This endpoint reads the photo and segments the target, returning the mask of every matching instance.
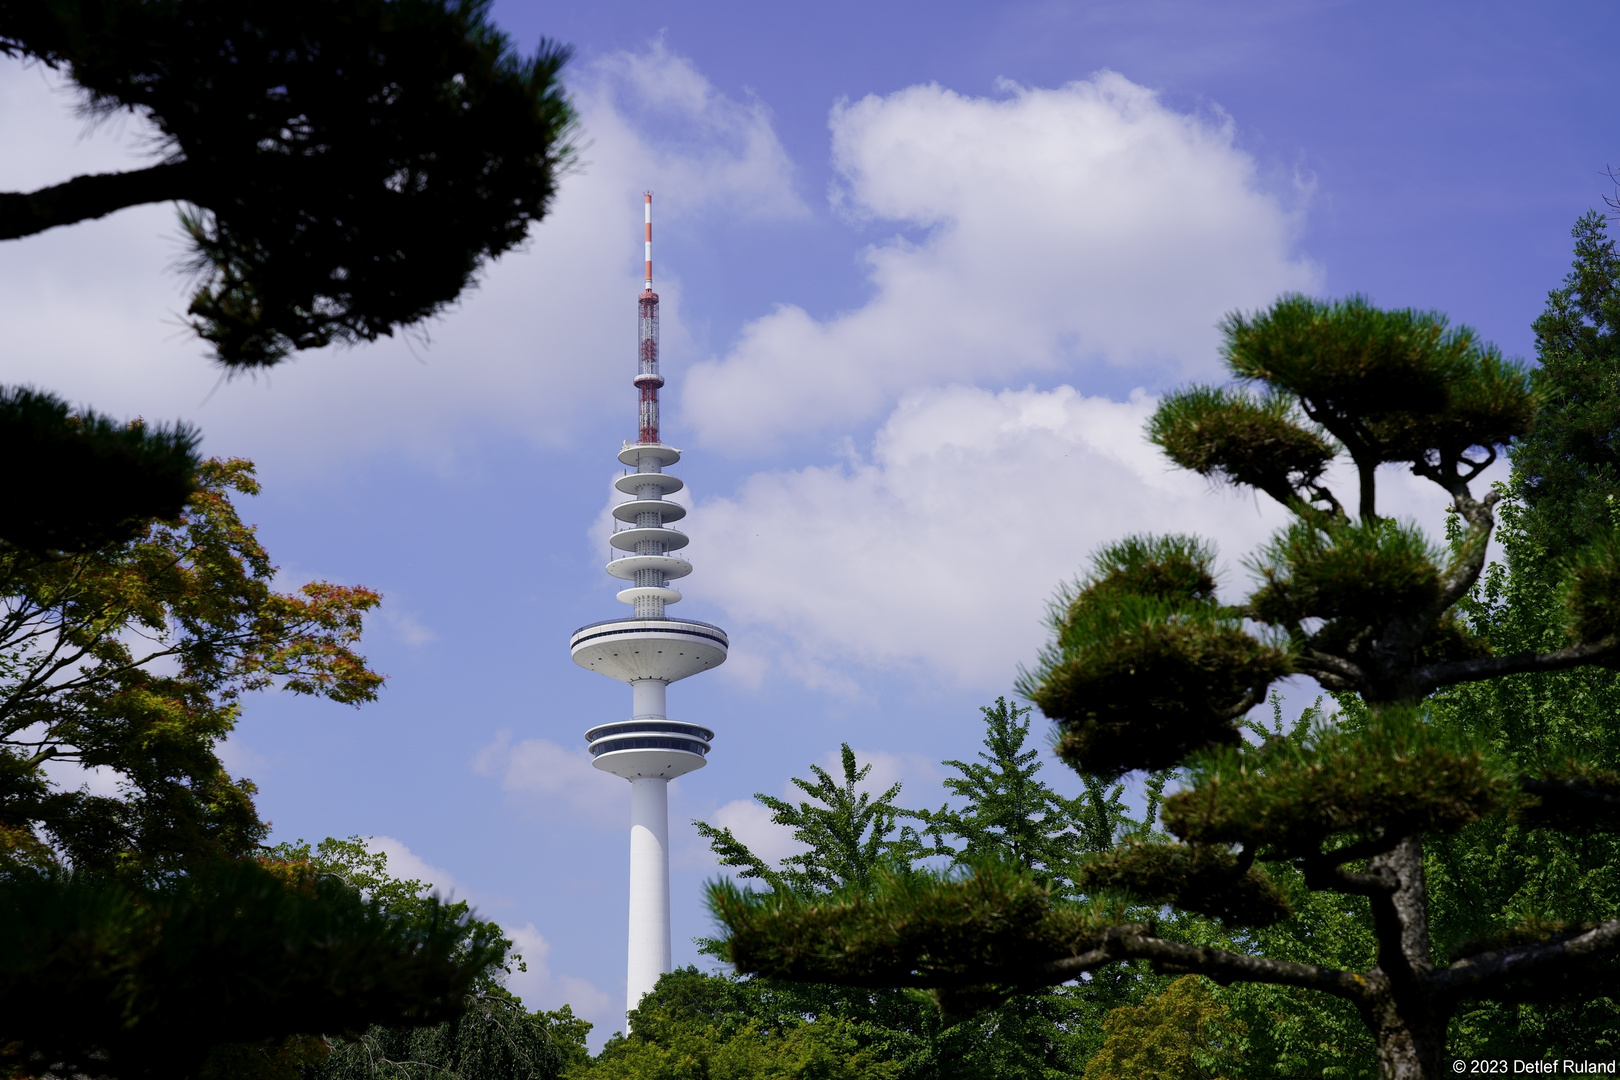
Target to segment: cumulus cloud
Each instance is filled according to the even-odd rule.
[[[501,730],[494,741],[480,749],[471,765],[476,773],[495,778],[506,793],[515,799],[545,806],[548,810],[565,811],[578,819],[597,823],[622,821],[626,812],[624,781],[592,767],[589,753],[583,748],[566,748],[544,739],[528,739],[513,745],[510,730]]]
[[[1131,533],[1195,533],[1216,541],[1226,566],[1222,587],[1240,597],[1250,583],[1237,562],[1285,520],[1279,506],[1248,493],[1211,489],[1206,480],[1171,467],[1141,433],[1157,400],[1139,391],[1123,402],[1084,395],[1070,387],[999,391],[959,386],[926,391],[905,400],[879,431],[869,451],[837,465],[753,474],[733,496],[701,502],[694,516],[702,523],[704,595],[724,606],[744,676],[754,666],[788,673],[809,685],[839,687],[863,669],[907,670],[920,677],[992,693],[1007,691],[1020,663],[1030,663],[1046,637],[1043,610],[1058,583],[1074,578],[1100,545]],[[1434,531],[1443,519],[1445,493],[1397,469],[1384,469],[1382,512],[1414,518]]]
[[[1319,275],[1293,251],[1297,214],[1261,185],[1254,160],[1237,147],[1233,125],[1176,112],[1121,75],[1106,72],[1053,90],[1006,85],[1001,98],[973,98],[930,84],[837,106],[830,117],[838,202],[844,213],[921,231],[921,238],[897,237],[865,251],[873,298],[859,309],[821,320],[790,303],[748,325],[729,354],[694,367],[683,387],[685,420],[705,442],[737,451],[879,417],[903,394],[921,385],[1005,380],[1038,372],[1077,373],[1111,365],[1171,378],[1210,369],[1215,355],[1215,323],[1228,310],[1267,303],[1283,291],[1312,289]]]
[[[430,464],[447,462],[467,431],[503,430],[557,444],[621,399],[629,307],[640,281],[640,192],[656,187],[664,222],[715,214],[792,217],[805,212],[790,183],[790,166],[762,105],[719,95],[688,62],[657,44],[640,53],[618,53],[569,71],[569,86],[580,112],[581,168],[563,179],[551,215],[533,230],[528,246],[495,262],[457,307],[423,331],[362,348],[302,354],[267,375],[222,383],[195,338],[180,326],[187,292],[173,265],[181,253],[172,208],[150,205],[0,246],[0,322],[7,326],[8,381],[31,381],[118,415],[190,419],[203,425],[211,449],[327,469],[333,451],[403,450]],[[135,116],[89,131],[73,113],[74,98],[39,69],[0,61],[0,135],[10,151],[0,166],[0,190],[22,190],[85,173],[145,165],[153,130]],[[667,271],[660,279],[667,352],[683,347],[681,280]],[[632,118],[656,112],[660,134],[652,140]]]

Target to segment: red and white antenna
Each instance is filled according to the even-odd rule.
[[[645,289],[650,292],[652,288],[652,230],[651,215],[652,191],[644,192],[645,204]]]
[[[658,370],[658,295],[652,291],[651,191],[645,192],[645,291],[639,296],[639,365],[634,382],[639,392],[639,444],[660,444],[658,389],[665,383]]]

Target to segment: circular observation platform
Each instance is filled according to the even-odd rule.
[[[585,732],[595,768],[626,779],[660,778],[671,779],[703,767],[714,735],[709,729],[662,718],[651,717],[597,726]]]
[[[659,513],[666,524],[683,519],[687,512],[687,508],[681,504],[661,499],[636,498],[629,501],[614,504],[611,515],[616,519],[633,525],[642,513]]]
[[[722,628],[694,620],[630,618],[597,622],[574,631],[569,644],[576,664],[626,683],[652,679],[670,683],[718,666],[725,661],[730,642]]]
[[[666,468],[678,462],[681,456],[681,450],[659,443],[637,443],[625,441],[617,459],[624,465],[635,469],[643,459],[657,462],[660,468]]]

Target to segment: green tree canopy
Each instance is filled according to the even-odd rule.
[[[956,866],[969,867],[993,860],[1029,869],[1042,884],[1061,892],[1069,886],[1083,852],[1111,848],[1121,827],[1127,823],[1121,785],[1107,785],[1093,776],[1084,776],[1086,791],[1073,799],[1059,795],[1037,776],[1042,768],[1038,749],[1025,747],[1030,731],[1030,709],[1009,703],[1004,697],[981,710],[986,724],[985,746],[974,763],[948,759],[942,764],[958,773],[943,780],[946,790],[962,804],[914,814],[923,824],[922,835],[934,837],[937,852],[949,852]]]
[[[1561,289],[1551,291],[1545,311],[1533,322],[1540,365],[1533,379],[1541,404],[1537,425],[1514,447],[1515,489],[1527,506],[1531,526],[1553,564],[1615,527],[1620,518],[1620,396],[1614,383],[1620,368],[1620,260],[1603,215],[1593,210],[1576,222],[1574,263]]]
[[[319,876],[332,876],[385,908],[391,915],[424,925],[448,915],[466,928],[465,949],[484,941],[498,941],[507,952],[504,964],[484,967],[472,985],[465,1011],[433,1025],[374,1024],[349,1038],[324,1041],[321,1050],[301,1069],[302,1080],[557,1080],[567,1069],[587,1061],[586,1039],[592,1024],[574,1016],[568,1005],[554,1011],[531,1012],[505,987],[505,977],[524,963],[498,925],[474,918],[466,901],[442,902],[424,881],[392,877],[385,852],[372,849],[364,839],[356,836],[345,839],[328,838],[314,845],[303,841],[279,844],[267,856],[283,865],[302,867]]]
[[[503,943],[434,903],[411,917],[393,913],[333,877],[288,877],[249,860],[193,866],[187,874],[155,884],[138,884],[88,873],[4,873],[0,878],[0,1065],[14,1075],[161,1077],[244,1072],[230,1064],[273,1066],[291,1034],[357,1033],[375,1022],[433,1024],[462,1013],[475,978],[504,953]]]
[[[1449,1021],[1463,1001],[1582,998],[1613,977],[1620,948],[1620,911],[1588,926],[1528,920],[1489,940],[1469,944],[1434,937],[1425,883],[1424,843],[1500,814],[1543,828],[1584,831],[1620,823],[1620,777],[1578,757],[1529,774],[1473,733],[1431,722],[1427,698],[1443,687],[1620,660],[1620,532],[1603,532],[1561,564],[1559,642],[1499,656],[1457,616],[1484,568],[1500,492],[1476,495],[1470,486],[1509,442],[1530,430],[1538,404],[1527,371],[1435,313],[1379,310],[1360,298],[1330,303],[1288,296],[1266,311],[1222,324],[1233,387],[1196,388],[1165,397],[1148,430],[1172,461],[1210,477],[1267,491],[1294,519],[1248,562],[1258,585],[1243,604],[1226,605],[1216,593],[1213,549],[1193,537],[1136,537],[1107,547],[1053,609],[1054,640],[1021,687],[1059,727],[1058,752],[1081,773],[1114,777],[1133,770],[1184,769],[1182,789],[1164,800],[1162,819],[1174,841],[1136,835],[1086,861],[1075,883],[1088,902],[1063,903],[1025,872],[986,867],[967,877],[883,879],[869,893],[816,900],[716,885],[709,896],[737,969],[784,979],[939,988],[960,1001],[1057,983],[1125,961],[1146,960],[1160,971],[1315,990],[1350,1003],[1373,1038],[1382,1075],[1395,1080],[1442,1076]],[[1265,954],[1259,934],[1311,915],[1314,894],[1365,903],[1374,947],[1364,966],[1337,967]],[[1245,742],[1238,723],[1278,678],[1307,674],[1341,696],[1341,713],[1293,736]],[[1379,468],[1400,465],[1447,492],[1458,524],[1448,551],[1376,510]],[[1165,905],[1225,923],[1232,947],[1194,943],[1152,912]],[[1351,499],[1331,489],[1326,462],[1344,454],[1356,481]]]
[[[374,699],[383,681],[355,650],[364,614],[381,600],[373,590],[316,582],[288,595],[271,588],[276,568],[231,499],[259,492],[250,462],[207,462],[182,524],[149,522],[138,540],[69,557],[41,557],[22,552],[0,553],[0,830],[19,854],[41,838],[53,846],[48,862],[146,876],[174,873],[191,862],[251,856],[266,832],[252,804],[253,785],[228,775],[215,750],[236,724],[244,695],[271,686],[354,705]],[[97,794],[52,782],[45,769],[53,761],[109,770],[118,783],[117,794]]]
[[[355,650],[364,614],[381,599],[372,590],[317,582],[289,595],[271,587],[276,568],[231,500],[259,489],[246,461],[206,462],[183,522],[149,522],[135,540],[71,556],[0,552],[0,942],[0,1067],[36,1074],[142,1077],[286,1066],[293,1035],[356,1033],[378,1022],[434,1025],[457,1015],[489,968],[499,965],[508,945],[495,927],[430,897],[393,895],[370,882],[317,873],[302,860],[265,859],[252,782],[230,776],[216,754],[250,692],[273,687],[353,705],[374,699],[383,680]],[[106,771],[117,790],[100,795],[48,772],[59,762]]]

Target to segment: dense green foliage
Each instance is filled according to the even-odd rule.
[[[1273,494],[1294,519],[1247,562],[1258,586],[1244,604],[1228,605],[1215,594],[1213,551],[1192,537],[1137,537],[1106,547],[1052,608],[1054,640],[1020,686],[1058,725],[1058,751],[1084,776],[1180,768],[1183,788],[1163,802],[1165,835],[1126,830],[1074,872],[1075,903],[1006,864],[975,867],[970,875],[887,877],[870,890],[817,896],[751,895],[718,883],[710,900],[729,934],[722,948],[739,970],[792,980],[935,988],[946,1008],[992,1005],[1007,993],[1143,960],[1158,974],[1199,973],[1235,987],[1218,998],[1248,1032],[1247,1010],[1307,989],[1335,1000],[1284,1040],[1233,1038],[1249,1069],[1276,1075],[1339,1051],[1338,1075],[1364,1075],[1369,1045],[1384,1078],[1433,1078],[1447,1073],[1447,1039],[1504,1041],[1503,1011],[1542,1001],[1525,1019],[1542,1037],[1590,1031],[1612,1005],[1596,1002],[1620,971],[1620,915],[1611,886],[1620,779],[1611,750],[1612,707],[1593,715],[1620,659],[1620,519],[1559,509],[1588,503],[1585,476],[1604,477],[1609,444],[1595,437],[1618,373],[1595,371],[1592,357],[1612,355],[1613,255],[1596,218],[1577,227],[1577,269],[1536,327],[1545,351],[1575,342],[1535,376],[1437,314],[1293,297],[1223,323],[1232,388],[1197,387],[1165,398],[1148,432],[1178,465]],[[1527,503],[1560,520],[1555,536],[1509,507],[1509,565],[1481,578],[1502,492],[1478,495],[1469,487],[1509,444],[1528,435],[1532,447],[1515,480]],[[1453,504],[1446,548],[1376,511],[1379,468],[1397,464],[1444,489]],[[1338,698],[1339,711],[1244,740],[1245,714],[1286,675],[1310,675]],[[1329,485],[1325,452],[1347,456],[1356,497],[1342,500]]]
[[[1575,262],[1563,288],[1550,293],[1547,310],[1535,323],[1541,365],[1534,378],[1542,406],[1535,429],[1513,449],[1514,472],[1498,535],[1505,559],[1487,569],[1475,594],[1461,606],[1470,630],[1500,655],[1559,647],[1567,634],[1561,598],[1566,557],[1620,525],[1615,429],[1620,422],[1620,262],[1602,216],[1585,215],[1574,228]],[[1526,930],[1541,935],[1614,917],[1620,910],[1620,836],[1588,827],[1539,828],[1506,815],[1495,815],[1430,846],[1428,866],[1437,934],[1460,955]],[[1526,774],[1567,771],[1572,761],[1612,773],[1620,768],[1620,674],[1607,668],[1583,667],[1453,687],[1435,698],[1432,713],[1440,722],[1489,742]],[[1477,1003],[1464,1009],[1452,1026],[1454,1052],[1480,1056],[1614,1056],[1620,1049],[1620,996],[1610,992],[1570,1002]],[[1586,806],[1573,815],[1590,826],[1603,815],[1600,806]]]
[[[1579,220],[1574,230],[1574,264],[1562,288],[1550,292],[1545,312],[1533,324],[1540,364],[1535,383],[1543,405],[1538,425],[1514,447],[1515,494],[1523,500],[1534,521],[1532,531],[1545,559],[1555,562],[1614,527],[1620,503],[1620,390],[1614,381],[1620,368],[1620,258],[1603,216],[1594,210]],[[1517,570],[1532,570],[1522,560]]]
[[[943,1017],[929,993],[904,990],[867,990],[705,974],[689,968],[666,975],[631,1015],[631,1035],[614,1037],[592,1063],[569,1072],[569,1080],[679,1080],[852,1077],[892,1080],[1022,1080],[1029,1077],[1079,1077],[1089,1056],[1100,1046],[1103,1017],[1114,1004],[1131,999],[1132,986],[1112,977],[1050,993],[1025,995],[959,1022]]]
[[[463,954],[483,943],[498,943],[506,952],[505,964],[485,966],[475,977],[465,1011],[433,1025],[373,1025],[347,1038],[326,1040],[302,1065],[302,1080],[554,1080],[587,1058],[585,1043],[591,1024],[574,1016],[567,1005],[554,1012],[530,1012],[504,987],[504,976],[524,963],[496,924],[474,918],[466,902],[444,903],[424,881],[392,877],[384,851],[372,850],[360,836],[346,839],[327,838],[314,846],[303,841],[278,845],[268,854],[276,863],[340,881],[406,922],[421,925],[449,917],[464,927]]]
[[[0,1067],[30,1075],[284,1075],[317,1046],[299,1035],[358,1033],[374,1023],[437,1024],[452,1020],[501,962],[509,943],[465,909],[372,879],[332,874],[298,850],[265,855],[252,782],[230,776],[216,753],[252,691],[275,687],[353,705],[372,700],[383,682],[355,650],[364,614],[380,600],[374,591],[315,582],[290,595],[271,588],[276,568],[232,500],[258,491],[250,462],[205,462],[182,521],[148,522],[132,541],[73,555],[0,554],[0,937]],[[116,791],[102,794],[58,771],[62,763],[110,773]]]
[[[1104,1044],[1086,1067],[1083,1080],[1215,1080],[1230,1075],[1240,1075],[1242,1064],[1234,1048],[1245,1028],[1231,1019],[1230,1010],[1213,997],[1206,981],[1192,975],[1175,980],[1161,992],[1139,1006],[1122,1006],[1112,1011],[1104,1021]]]
[[[411,917],[395,914],[334,878],[286,877],[249,860],[191,867],[187,874],[157,885],[138,885],[87,873],[13,871],[0,876],[0,1067],[27,1075],[150,1077],[196,1074],[239,1052],[243,1044],[282,1043],[290,1033],[356,1032],[377,1021],[433,1023],[458,1014],[477,975],[503,955],[503,943],[435,904]]]
[[[988,729],[977,761],[946,760],[943,765],[959,774],[944,779],[945,790],[962,802],[957,808],[948,803],[936,811],[906,812],[924,823],[922,834],[935,840],[934,854],[949,854],[954,866],[962,868],[993,862],[1023,867],[1043,886],[1060,892],[1070,887],[1080,858],[1088,851],[1110,847],[1118,830],[1126,825],[1122,788],[1087,775],[1084,794],[1070,799],[1060,795],[1038,778],[1041,766],[1038,749],[1025,747],[1030,734],[1030,709],[1001,699],[981,710]]]

